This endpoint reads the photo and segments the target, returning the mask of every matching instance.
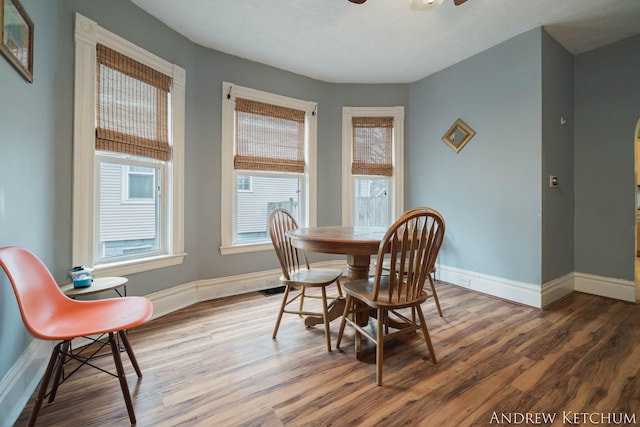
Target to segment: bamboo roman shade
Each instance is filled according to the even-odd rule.
[[[353,151],[352,174],[366,175],[392,176],[392,147],[393,117],[352,117],[353,139]]]
[[[169,160],[170,152],[168,125],[168,102],[170,89],[172,82],[171,77],[102,45],[97,44],[96,149],[121,153],[161,160]]]
[[[242,170],[251,170],[304,173],[305,166],[304,153],[305,131],[305,111],[259,102],[242,98],[236,98],[235,102],[236,120],[236,146],[234,162],[235,169]]]

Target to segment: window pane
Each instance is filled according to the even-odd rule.
[[[238,191],[251,191],[251,177],[247,175],[238,175],[237,187]]]
[[[268,227],[268,219],[271,212],[280,207],[287,209],[299,223],[300,215],[300,206],[302,182],[300,176],[287,176],[277,175],[271,176],[242,174],[244,175],[236,175],[237,184],[236,199],[235,228],[234,237],[235,243],[246,243],[269,242]],[[251,192],[241,190],[241,182],[250,178],[251,186]]]
[[[99,161],[99,177],[98,206],[96,230],[96,262],[106,262],[121,258],[136,258],[138,254],[147,254],[160,252],[162,248],[160,234],[160,197],[154,197],[155,188],[154,181],[159,183],[160,167],[136,167],[117,162]],[[134,194],[152,196],[145,199],[143,203],[132,203],[131,198],[134,198]]]
[[[355,199],[354,214],[354,225],[389,226],[389,200],[388,193],[389,179],[385,178],[354,178],[354,195]]]
[[[139,166],[132,166],[129,168],[128,179],[128,199],[131,200],[152,201],[154,198],[154,193],[155,187],[154,183],[155,179],[155,174],[153,169]]]

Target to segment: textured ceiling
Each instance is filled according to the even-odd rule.
[[[357,5],[344,0],[130,0],[135,4],[192,41],[206,47],[323,81],[350,83],[404,83],[416,81],[530,29],[542,26],[570,52],[577,54],[597,48],[640,33],[640,0],[470,0],[458,7],[448,0],[434,10],[418,11],[409,8],[410,0],[368,0],[365,4]]]

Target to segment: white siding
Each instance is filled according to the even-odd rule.
[[[241,191],[237,193],[237,233],[258,232],[266,232],[269,212],[269,203],[283,203],[288,210],[290,199],[292,200],[294,206],[298,206],[299,195],[297,192],[298,186],[297,181],[293,179],[286,179],[278,183],[281,185],[273,185],[273,178],[267,178],[259,176],[253,176],[251,191]]]
[[[155,220],[155,202],[127,202],[124,193],[123,180],[125,176],[126,166],[114,163],[101,162],[100,175],[100,229],[100,242],[139,239],[149,239],[154,238],[156,233]]]

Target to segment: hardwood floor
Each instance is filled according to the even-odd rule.
[[[556,420],[536,425],[567,425],[566,412],[591,414],[591,424],[605,425],[602,415],[624,416],[640,425],[640,306],[576,292],[545,311],[510,303],[444,283],[436,283],[445,318],[440,318],[431,299],[423,306],[439,364],[431,364],[425,343],[419,334],[389,342],[385,349],[384,386],[375,386],[374,348],[362,341],[366,352],[360,362],[354,357],[353,330],[347,327],[340,351],[326,352],[323,327],[305,328],[301,317],[284,316],[276,341],[270,339],[281,295],[267,296],[257,293],[200,303],[158,319],[131,331],[129,336],[144,376],[139,382],[127,358],[123,356],[139,426],[398,426],[402,425],[441,426],[530,425],[519,419],[541,413]],[[54,404],[42,406],[38,426],[110,426],[130,424],[117,379],[85,366],[60,387]],[[16,424],[25,425],[32,399]],[[107,356],[97,363],[111,370],[113,361]],[[334,344],[339,324],[338,319],[331,324]]]

